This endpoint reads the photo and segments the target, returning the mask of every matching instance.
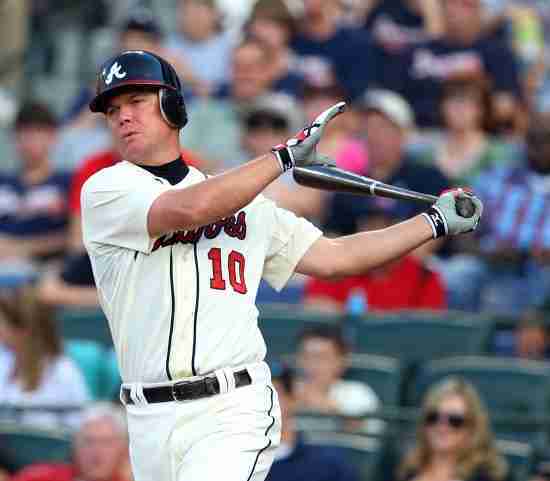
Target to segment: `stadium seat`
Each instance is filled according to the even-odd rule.
[[[404,371],[402,363],[397,359],[385,356],[365,354],[352,354],[350,365],[344,376],[345,378],[360,381],[366,383],[373,389],[380,399],[383,406],[398,406],[401,402],[401,392]]]
[[[71,439],[67,432],[61,431],[40,430],[23,427],[17,424],[0,424],[0,465],[9,471],[14,472],[24,467],[34,463],[45,462],[69,462],[71,454]]]
[[[355,322],[355,348],[356,352],[384,355],[401,359],[406,362],[413,364],[426,360],[455,355],[480,354],[485,353],[492,328],[492,322],[490,318],[463,313],[424,312],[414,311],[401,311],[384,314],[369,314]]]
[[[477,356],[462,356],[428,362],[420,367],[414,389],[414,401],[417,405],[426,391],[432,384],[448,376],[456,376],[461,377],[473,384],[490,410],[497,413],[510,414],[529,414],[533,416],[546,414],[550,405],[550,362],[529,361],[510,358],[501,358]]]
[[[280,304],[259,304],[259,327],[264,337],[267,347],[267,360],[276,360],[295,352],[296,348],[296,342],[299,332],[309,323],[327,323],[332,324],[340,321],[337,317],[306,311],[294,305]]]
[[[355,465],[360,475],[360,479],[372,481],[377,481],[381,480],[386,452],[386,444],[383,438],[374,437],[357,434],[334,431],[322,431],[312,430],[303,432],[304,438],[304,442],[309,445],[341,450],[343,456]]]
[[[527,479],[533,462],[535,453],[533,448],[530,444],[514,441],[497,439],[496,443],[498,451],[504,456],[513,475],[513,479],[518,480],[523,480]]]
[[[94,341],[86,340],[72,339],[65,342],[65,352],[77,365],[80,369],[84,377],[92,399],[96,400],[104,398],[105,390],[105,372],[107,369],[106,364],[107,362],[105,349],[101,345]]]
[[[56,314],[56,322],[59,333],[64,340],[73,339],[96,341],[107,348],[112,347],[113,343],[108,323],[102,311],[98,309],[61,309]]]

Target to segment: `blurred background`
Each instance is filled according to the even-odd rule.
[[[281,143],[333,103],[345,98],[350,109],[330,125],[318,148],[343,168],[388,183],[436,195],[452,186],[471,186],[485,203],[484,217],[478,232],[456,239],[433,241],[402,259],[361,276],[331,282],[296,275],[281,293],[262,283],[257,299],[262,329],[284,416],[283,439],[269,481],[363,480],[486,481],[550,479],[550,48],[550,4],[545,0],[227,0],[0,0],[0,481],[131,481],[125,420],[118,398],[120,379],[108,326],[98,303],[90,264],[82,244],[80,225],[80,189],[90,175],[120,160],[101,116],[89,113],[97,71],[106,59],[124,49],[145,49],[163,56],[175,66],[183,82],[190,121],[181,134],[185,161],[212,175],[239,165]],[[395,200],[327,193],[298,186],[287,173],[265,190],[278,204],[312,221],[331,236],[382,228],[421,212],[424,206]]]

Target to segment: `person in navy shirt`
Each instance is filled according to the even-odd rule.
[[[49,154],[56,141],[57,135],[57,119],[47,107],[38,103],[29,103],[22,106],[15,120],[14,133],[15,141],[20,163],[18,171],[11,175],[7,174],[0,176],[0,264],[14,259],[25,259],[31,261],[44,261],[62,253],[66,242],[67,214],[67,196],[70,179],[69,174],[54,171],[49,159]]]
[[[299,64],[306,78],[310,79],[319,84],[328,84],[336,82],[342,86],[350,99],[356,98],[367,88],[376,81],[377,68],[375,53],[370,35],[362,29],[341,25],[339,21],[338,9],[340,8],[337,0],[305,0],[303,17],[298,22],[299,27],[291,42],[291,47],[299,58]]]
[[[302,434],[296,431],[295,418],[297,403],[295,389],[295,375],[289,367],[279,362],[273,362],[271,366],[273,384],[277,392],[281,409],[282,421],[281,442],[275,455],[275,460],[265,481],[359,481],[359,474],[357,469],[339,448],[324,446],[314,446],[306,443]]]
[[[466,75],[485,75],[491,83],[492,91],[492,115],[502,127],[509,127],[515,117],[521,100],[521,89],[518,63],[510,45],[501,38],[483,30],[483,10],[479,0],[443,0],[445,24],[445,35],[440,38],[431,40],[417,45],[402,55],[400,59],[390,63],[386,62],[380,72],[380,83],[386,87],[401,92],[412,105],[419,127],[436,128],[441,126],[440,104],[443,84],[446,80]]]

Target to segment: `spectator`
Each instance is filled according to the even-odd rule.
[[[512,157],[515,153],[512,146],[490,135],[491,124],[490,111],[490,96],[488,86],[484,78],[477,76],[465,76],[463,77],[451,78],[443,82],[443,87],[441,107],[444,129],[440,135],[430,138],[431,150],[427,156],[428,163],[436,165],[455,185],[471,185],[476,176],[483,170],[510,162]]]
[[[14,133],[18,152],[21,163],[17,174],[0,176],[0,266],[0,271],[11,263],[23,263],[40,266],[60,255],[66,246],[67,234],[67,195],[70,177],[64,173],[54,171],[49,155],[56,140],[57,130],[57,120],[46,106],[36,103],[29,103],[22,106],[16,118]]]
[[[291,43],[291,47],[299,57],[299,63],[306,78],[316,83],[327,84],[336,83],[342,86],[350,100],[356,98],[376,80],[378,67],[372,42],[368,33],[361,29],[341,25],[340,18],[340,5],[338,0],[303,0],[304,7],[302,17],[297,21],[300,28]]]
[[[350,297],[360,291],[365,297],[370,310],[421,309],[446,309],[446,294],[444,282],[439,274],[431,269],[419,258],[409,254],[402,259],[373,270],[362,276],[352,277],[333,281],[311,278],[305,283],[304,307],[341,314],[345,314]],[[395,206],[389,208],[385,206],[387,199],[376,198],[364,204],[366,220],[360,228],[367,230],[383,229],[401,220],[397,213]]]
[[[421,420],[415,444],[400,465],[397,478],[401,480],[450,481],[458,479],[466,481],[499,481],[507,479],[507,468],[505,460],[497,453],[493,436],[490,430],[487,412],[474,388],[464,381],[450,378],[430,388],[423,402]]]
[[[548,265],[550,242],[548,217],[549,193],[546,187],[550,172],[550,113],[537,114],[533,113],[527,134],[525,153],[509,165],[488,170],[479,176],[473,186],[484,202],[487,214],[472,246],[473,255],[466,254],[451,260],[445,267],[444,273],[452,297],[448,302],[457,309],[477,310],[482,309],[513,316],[519,315],[528,309],[542,306],[546,298],[550,297],[550,272]]]
[[[337,118],[328,125],[318,146],[319,151],[331,158],[335,159],[337,166],[351,171],[360,172],[365,168],[367,161],[367,151],[363,142],[354,138],[353,134],[356,129],[353,114],[343,118]],[[291,210],[299,215],[307,218],[318,224],[322,221],[327,200],[327,193],[321,190],[302,187],[293,182],[289,182],[289,176],[285,176],[269,186],[266,192],[282,206]],[[302,107],[307,122],[312,122],[320,113],[339,101],[343,95],[342,89],[337,84],[317,84],[310,81],[304,83],[302,92],[303,102]]]
[[[296,431],[295,417],[298,406],[296,394],[296,381],[293,373],[288,367],[278,364],[271,365],[272,381],[278,395],[282,419],[281,442],[276,452],[274,462],[265,481],[323,481],[327,480],[350,481],[359,481],[359,476],[352,464],[336,449],[327,447],[309,446],[305,444],[302,435]]]
[[[414,127],[414,118],[410,107],[404,99],[394,92],[383,90],[372,90],[367,92],[357,101],[356,105],[361,117],[361,125],[365,135],[368,155],[368,164],[365,171],[359,173],[390,184],[436,195],[448,187],[450,183],[436,167],[423,165],[416,161],[407,149],[407,143],[410,132]],[[364,218],[364,203],[356,197],[344,194],[335,194],[327,207],[326,230],[343,234],[352,234],[357,232],[359,220]],[[404,219],[421,211],[423,206],[392,200],[387,205],[394,204],[398,210],[398,215]]]
[[[547,328],[543,312],[531,309],[522,314],[515,328],[512,332],[506,331],[496,333],[494,345],[495,354],[503,356],[513,356],[520,359],[533,360],[546,360],[550,358],[550,346]]]
[[[437,38],[443,34],[444,25],[440,3],[436,0],[393,0],[389,1],[377,0],[369,0],[361,2],[364,10],[361,14],[364,27],[371,32],[376,44],[381,47],[383,51],[391,57],[391,53],[396,53],[433,38]]]
[[[242,121],[241,112],[252,104],[263,95],[272,93],[273,72],[270,67],[272,60],[272,50],[261,41],[254,38],[245,38],[233,51],[231,62],[231,76],[226,97],[211,99],[205,99],[194,103],[189,110],[189,116],[194,120],[187,125],[183,134],[186,146],[203,158],[209,163],[202,167],[209,172],[218,172],[239,164],[240,154],[240,144],[242,136]]]
[[[22,85],[25,53],[29,39],[28,31],[29,25],[30,1],[26,0],[6,0],[0,6],[0,36],[2,48],[2,52],[0,55],[0,61],[3,66],[2,72],[0,75],[0,91],[4,90],[9,91],[14,98],[24,93],[20,85]]]
[[[273,71],[272,75],[274,91],[286,93],[295,97],[299,96],[303,87],[304,77],[300,71],[298,59],[290,47],[290,42],[296,30],[296,23],[293,15],[288,8],[284,0],[259,0],[254,6],[245,28],[245,33],[261,40],[272,50],[272,59],[270,67]]]
[[[376,411],[380,405],[380,401],[374,391],[367,385],[360,382],[341,379],[348,366],[350,351],[350,347],[339,327],[335,326],[316,325],[303,329],[298,338],[299,346],[297,356],[297,362],[303,376],[297,381],[296,398],[301,409],[316,411],[329,414],[339,414],[349,416],[361,416]]]
[[[486,12],[488,27],[493,29],[495,35],[499,35],[511,43],[514,52],[517,56],[526,100],[532,102],[537,85],[542,79],[545,67],[544,20],[546,20],[546,29],[550,18],[546,8],[542,8],[542,2],[535,0],[481,0],[487,5]]]
[[[211,91],[227,80],[229,76],[232,51],[236,43],[236,39],[233,33],[229,31],[224,31],[220,12],[216,4],[216,0],[178,0],[176,14],[178,31],[171,35],[166,42],[166,48],[170,50],[183,62],[188,66],[191,73]]]
[[[482,0],[443,0],[443,17],[445,21],[445,36],[419,45],[404,55],[401,60],[383,66],[383,86],[401,91],[412,105],[415,112],[418,125],[423,128],[439,128],[442,124],[440,105],[443,81],[456,75],[485,75],[491,84],[491,110],[497,130],[502,133],[509,133],[515,126],[514,122],[521,95],[520,80],[515,56],[509,45],[498,37],[489,35],[484,31]]]
[[[73,442],[73,459],[71,464],[40,464],[32,465],[23,469],[13,477],[11,481],[131,481],[132,477],[129,468],[127,430],[125,417],[118,407],[105,403],[98,403],[90,406],[85,409],[82,416],[82,422]]]
[[[54,155],[57,164],[73,170],[79,166],[86,158],[96,154],[100,155],[106,150],[111,149],[111,137],[105,124],[104,118],[90,112],[89,103],[95,92],[95,84],[85,86],[73,101],[65,116],[65,123],[61,131],[61,137],[55,150]],[[188,95],[195,94],[203,94],[203,86],[193,75],[188,66],[171,51],[163,47],[163,35],[159,24],[150,10],[142,8],[132,8],[131,12],[117,27],[117,34],[113,51],[136,50],[145,50],[150,51],[170,61],[179,73]]]
[[[89,394],[82,374],[69,358],[62,353],[61,341],[56,332],[52,311],[38,302],[33,287],[21,287],[16,290],[10,290],[0,296],[0,343],[4,345],[10,353],[5,362],[0,367],[0,404],[21,408],[33,408],[27,412],[23,411],[21,418],[22,422],[46,426],[67,425],[73,428],[80,417],[74,411],[89,401]],[[66,407],[73,410],[66,413],[48,412],[47,407],[56,409]]]

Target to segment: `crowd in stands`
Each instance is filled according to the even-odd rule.
[[[436,195],[453,186],[472,187],[486,205],[479,230],[460,239],[432,241],[399,260],[360,276],[330,281],[296,276],[281,294],[261,285],[258,304],[276,301],[321,315],[338,316],[393,313],[403,310],[497,315],[514,322],[494,337],[491,351],[498,356],[546,363],[550,356],[548,321],[550,307],[550,6],[546,0],[244,0],[236,3],[210,0],[54,2],[47,0],[6,0],[0,4],[0,411],[0,421],[73,432],[72,464],[43,464],[0,475],[0,480],[27,481],[130,481],[123,415],[116,410],[118,378],[113,348],[66,342],[55,323],[60,312],[99,310],[92,269],[81,240],[80,191],[91,174],[121,161],[102,117],[87,109],[95,88],[94,73],[107,56],[129,49],[147,49],[171,61],[182,79],[190,123],[181,131],[183,161],[213,175],[241,164],[282,142],[329,106],[344,98],[349,110],[328,126],[318,148],[341,168],[397,186]],[[370,384],[345,378],[355,347],[343,329],[320,325],[300,332],[294,353],[271,364],[283,414],[283,437],[269,481],[359,480],[361,475],[337,448],[312,446],[300,428],[300,411],[347,417],[342,432],[374,435],[386,429],[383,421],[368,418],[386,406]],[[457,378],[432,386],[418,407],[418,431],[384,479],[427,481],[499,481],[514,479],[491,434],[490,411],[472,385]],[[264,194],[333,235],[352,234],[362,229],[382,229],[421,212],[426,206],[387,198],[368,198],[301,187],[286,172]],[[550,479],[550,454],[544,452],[530,470],[533,481]]]

